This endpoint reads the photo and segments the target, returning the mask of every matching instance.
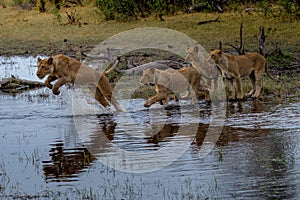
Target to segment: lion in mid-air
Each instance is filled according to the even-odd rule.
[[[143,70],[142,76],[139,82],[144,85],[155,85],[157,94],[145,102],[144,106],[149,107],[153,104],[157,102],[162,102],[164,106],[168,105],[168,95],[173,94],[177,95],[175,97],[186,98],[187,96],[191,96],[193,105],[198,102],[197,94],[199,90],[200,84],[201,75],[195,68],[191,67],[184,67],[178,70],[170,68],[165,70],[161,70],[153,68],[148,68]]]
[[[265,70],[267,74],[271,79],[278,80],[271,76],[268,71],[266,64],[266,60],[263,56],[256,52],[244,54],[244,55],[235,56],[227,54],[222,50],[210,50],[210,56],[219,67],[221,71],[224,78],[229,81],[229,88],[231,92],[230,100],[236,99],[235,93],[234,82],[235,79],[237,90],[237,99],[241,100],[244,98],[242,89],[241,78],[245,76],[249,76],[251,81],[252,87],[251,91],[245,96],[247,97],[258,98],[260,94],[262,87],[262,81]]]
[[[95,98],[99,103],[105,107],[109,106],[108,101],[111,102],[118,111],[122,111],[118,103],[112,94],[112,87],[109,81],[105,75],[110,72],[112,68],[103,73],[101,73],[82,63],[74,59],[64,55],[61,54],[45,59],[38,58],[38,69],[36,75],[41,79],[48,75],[45,84],[48,88],[52,89],[53,94],[57,95],[61,94],[59,88],[65,84],[70,83],[74,84],[76,79],[76,84],[87,84],[90,90],[95,92]],[[51,82],[57,80],[53,86]]]

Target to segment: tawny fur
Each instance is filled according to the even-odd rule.
[[[223,76],[229,83],[229,88],[231,92],[230,100],[236,98],[235,94],[234,81],[235,79],[237,91],[237,99],[243,99],[244,97],[242,89],[241,78],[248,75],[251,81],[252,87],[251,91],[245,96],[247,97],[258,98],[260,94],[262,87],[262,81],[265,70],[269,76],[273,79],[275,79],[268,73],[266,65],[266,59],[260,54],[255,52],[237,56],[230,55],[223,52],[223,50],[211,50],[210,55],[211,57],[219,66]]]
[[[164,105],[168,105],[168,95],[174,93],[178,97],[184,98],[188,96],[192,96],[192,101],[194,104],[198,102],[197,95],[199,89],[199,85],[201,77],[198,71],[192,67],[184,67],[178,70],[170,68],[166,70],[161,70],[153,68],[144,69],[140,82],[145,85],[155,85],[157,94],[150,99],[145,102],[144,106],[149,107],[153,104],[157,102],[162,101]]]
[[[108,72],[101,73],[86,65],[74,59],[64,55],[60,54],[49,58],[45,59],[38,58],[38,69],[36,75],[41,79],[48,75],[45,83],[48,88],[52,89],[53,94],[58,95],[60,94],[60,87],[67,83],[78,84],[87,84],[91,91],[95,92],[95,98],[99,103],[105,107],[109,106],[110,101],[118,111],[122,111],[122,110],[116,100],[112,95],[112,87],[105,74],[111,71],[109,69]],[[54,85],[50,83],[57,80]]]

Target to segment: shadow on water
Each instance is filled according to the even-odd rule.
[[[65,148],[63,141],[56,141],[56,143],[50,145],[51,147],[49,151],[49,155],[52,159],[48,161],[43,161],[43,168],[44,174],[46,178],[46,182],[52,181],[57,182],[69,182],[78,180],[78,175],[94,161],[96,160],[91,153],[84,147],[80,148]]]
[[[47,161],[43,161],[43,169],[46,181],[63,182],[67,182],[78,181],[78,177],[80,173],[84,172],[84,169],[88,168],[96,159],[93,155],[88,149],[81,145],[77,145],[80,147],[65,148],[64,141],[60,140],[50,144],[51,147],[49,151],[49,155],[51,159]],[[114,140],[115,128],[117,124],[114,120],[112,114],[102,114],[96,116],[99,122],[99,131],[91,137],[92,139],[91,144],[95,144],[98,149],[99,142],[101,139],[102,134],[110,141]],[[93,148],[91,145],[89,148]]]

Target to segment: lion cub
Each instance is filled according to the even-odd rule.
[[[222,72],[223,77],[225,77],[229,82],[229,88],[231,92],[230,99],[235,99],[235,90],[233,85],[233,81],[235,80],[237,89],[237,98],[242,99],[244,98],[242,90],[241,77],[247,76],[251,79],[252,88],[250,92],[245,96],[250,96],[253,98],[258,98],[260,94],[262,86],[262,79],[265,71],[270,78],[277,80],[271,76],[268,72],[266,64],[266,60],[263,56],[256,52],[250,53],[243,55],[235,56],[224,53],[223,50],[210,50],[210,56],[219,67]]]
[[[192,103],[195,104],[198,102],[197,95],[198,91],[199,91],[201,75],[195,68],[191,67],[184,67],[178,70],[175,70],[171,68],[165,70],[161,70],[153,68],[148,68],[143,70],[142,76],[139,83],[146,85],[155,85],[156,89],[157,95],[153,96],[151,99],[146,101],[144,105],[145,107],[149,107],[153,104],[157,102],[162,101],[165,106],[168,105],[168,95],[173,93],[177,96],[183,98],[187,97],[189,94],[192,98]]]
[[[60,94],[59,88],[65,84],[70,83],[74,84],[76,79],[76,84],[88,84],[91,91],[95,89],[95,98],[99,103],[105,107],[109,106],[109,103],[107,101],[111,102],[118,111],[122,111],[117,101],[112,95],[112,89],[111,85],[104,72],[103,74],[80,62],[65,55],[60,54],[49,58],[45,59],[38,58],[38,69],[36,74],[41,80],[47,75],[49,75],[46,80],[45,83],[48,88],[52,89],[53,94],[58,95]],[[57,80],[57,81],[53,86],[51,82]]]

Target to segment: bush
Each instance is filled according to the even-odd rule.
[[[295,0],[291,1],[287,0],[265,0],[261,1],[257,0],[244,0],[240,1],[236,0],[184,0],[180,1],[176,0],[96,0],[96,6],[104,15],[106,20],[118,19],[119,20],[127,20],[131,18],[137,19],[139,17],[146,17],[154,13],[161,19],[163,15],[174,14],[179,10],[185,11],[189,11],[189,8],[194,8],[194,10],[203,11],[216,12],[214,11],[223,12],[223,7],[233,5],[252,4],[257,8],[257,12],[261,13],[265,16],[269,16],[276,17],[276,11],[278,11],[278,7],[282,15],[287,14],[291,16],[299,18],[300,16],[300,0]]]
[[[106,20],[121,19],[126,19],[129,17],[137,17],[136,12],[136,4],[134,0],[115,0],[117,1],[111,0],[96,0],[96,7],[102,11],[104,15]]]
[[[121,20],[126,20],[130,18],[147,17],[152,13],[156,13],[159,18],[162,19],[162,16],[168,14],[175,14],[178,9],[183,9],[190,5],[191,5],[191,0],[177,1],[173,0],[96,0],[96,6],[104,15],[106,20],[118,19]]]

